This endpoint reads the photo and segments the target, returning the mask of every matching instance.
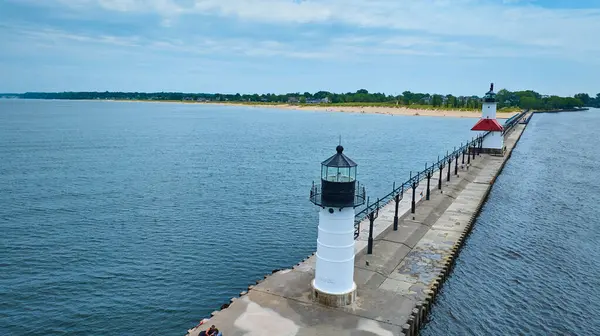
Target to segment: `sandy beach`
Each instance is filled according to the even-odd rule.
[[[425,116],[442,117],[465,118],[481,118],[481,111],[466,110],[422,109],[402,107],[376,106],[321,106],[317,105],[311,106],[304,106],[285,104],[248,104],[229,102],[221,102],[167,101],[131,100],[113,100],[111,101],[129,102],[167,103],[216,105],[217,106],[237,106],[253,108],[269,108],[283,110],[300,110],[309,111],[334,112],[368,114],[381,114],[393,116]],[[497,119],[507,119],[520,112],[498,112]]]
[[[372,106],[303,106],[284,104],[251,104],[221,103],[210,102],[205,104],[240,106],[263,108],[271,108],[287,110],[301,110],[312,111],[333,112],[356,113],[381,114],[389,115],[393,116],[397,115],[410,116],[427,116],[444,117],[467,118],[481,118],[481,111],[461,111],[455,110],[433,109],[429,110],[400,107]],[[497,118],[509,118],[519,112],[499,112]]]

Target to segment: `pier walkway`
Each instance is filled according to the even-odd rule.
[[[469,167],[461,168],[456,176],[452,166],[452,176],[449,183],[443,173],[442,189],[438,191],[438,176],[431,179],[431,200],[425,200],[425,183],[421,183],[416,190],[417,205],[415,214],[411,214],[412,189],[406,192],[399,206],[399,223],[397,232],[393,230],[395,203],[391,202],[380,210],[374,226],[374,241],[373,254],[366,254],[369,222],[361,223],[361,231],[356,243],[355,254],[355,281],[357,285],[357,299],[351,306],[334,308],[318,305],[311,300],[311,281],[314,277],[314,255],[290,269],[278,271],[232,300],[228,308],[213,313],[213,317],[202,326],[188,331],[188,336],[196,336],[213,323],[227,336],[246,336],[371,335],[389,336],[402,334],[414,335],[420,326],[441,283],[448,274],[458,250],[471,228],[472,224],[487,196],[493,183],[527,125],[518,124],[505,137],[506,152],[504,156],[482,154],[472,161]]]

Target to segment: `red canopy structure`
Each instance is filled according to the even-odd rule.
[[[497,120],[495,119],[480,119],[471,130],[474,131],[486,131],[499,132],[503,131],[503,126],[499,124]]]

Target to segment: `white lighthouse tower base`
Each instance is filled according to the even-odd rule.
[[[327,207],[319,211],[319,219],[316,261],[315,278],[312,282],[313,294],[313,300],[325,305],[337,307],[348,305],[354,301],[356,296],[356,285],[353,280],[354,272],[354,218],[355,214],[353,206],[340,209]]]
[[[489,152],[491,154],[502,154],[504,145],[504,137],[502,132],[491,132],[485,137],[484,137],[482,146],[485,152]]]

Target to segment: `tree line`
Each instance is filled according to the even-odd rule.
[[[387,95],[383,93],[371,93],[364,89],[360,89],[355,92],[341,93],[334,93],[326,91],[278,94],[243,94],[197,93],[163,92],[148,93],[140,92],[31,92],[20,94],[20,98],[29,99],[56,99],[79,100],[143,100],[176,101],[252,102],[259,103],[302,103],[315,102],[325,104],[357,104],[361,103],[383,105],[430,105],[436,107],[480,108],[480,97],[475,96],[463,97],[445,96],[436,94],[404,92],[400,95]]]
[[[16,98],[31,99],[103,100],[194,101],[264,103],[282,103],[303,104],[308,103],[325,104],[370,105],[409,106],[417,105],[447,108],[481,109],[481,98],[475,95],[471,96],[460,96],[423,93],[414,93],[410,91],[405,91],[398,95],[392,95],[381,93],[371,93],[364,89],[360,89],[355,92],[341,93],[334,93],[326,91],[279,94],[239,94],[163,92],[148,93],[140,92],[31,92],[20,94],[0,94],[0,96]],[[543,95],[532,90],[518,91],[513,92],[503,89],[498,92],[496,97],[499,108],[515,108],[539,110],[568,109],[585,106],[592,107],[600,107],[600,92],[593,97],[586,93],[580,93],[572,97],[563,97],[552,95]]]
[[[573,97],[580,100],[583,104],[583,106],[600,108],[600,93],[597,93],[595,97],[591,97],[586,93],[578,93]]]
[[[496,98],[499,108],[512,107],[518,107],[523,109],[542,110],[571,109],[587,106],[588,107],[600,107],[600,93],[596,94],[595,98],[590,97],[588,94],[584,93],[577,94],[572,97],[562,97],[554,95],[541,95],[540,93],[530,90],[512,92],[502,88],[497,94]]]

